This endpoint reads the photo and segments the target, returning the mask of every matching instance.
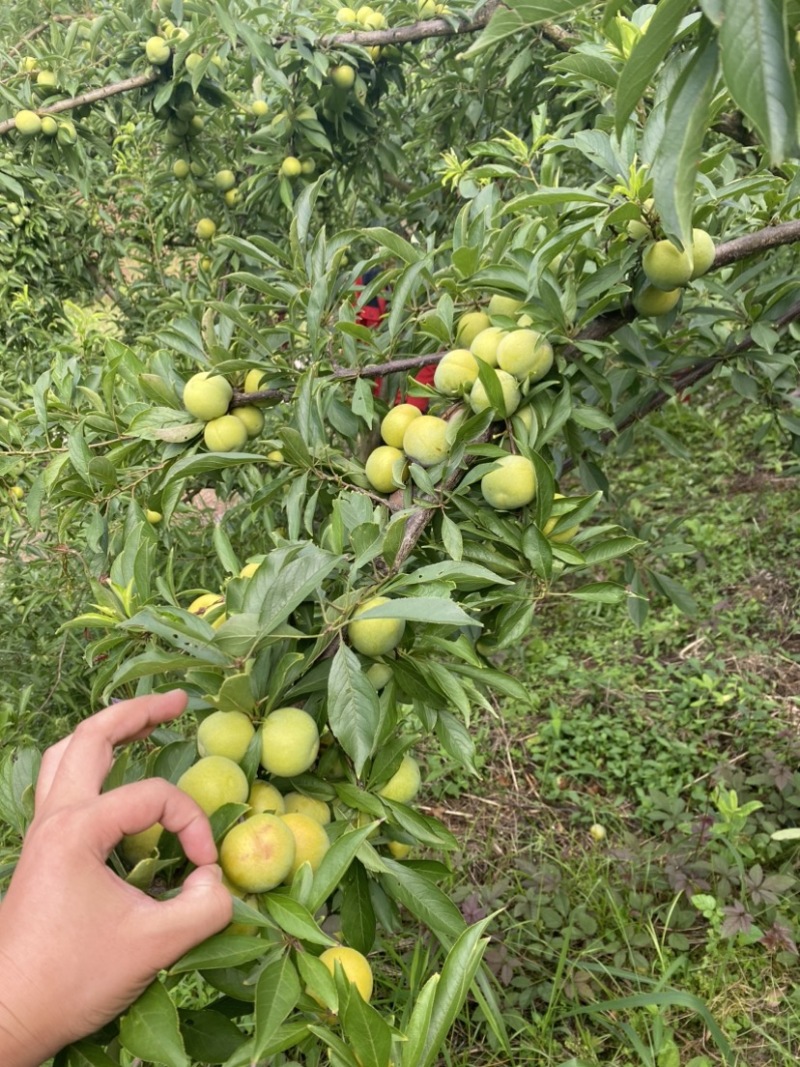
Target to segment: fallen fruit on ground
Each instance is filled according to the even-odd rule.
[[[533,500],[536,490],[536,477],[533,463],[522,455],[508,455],[497,460],[497,469],[489,472],[481,478],[481,491],[487,503],[497,510],[515,510],[528,504]]]
[[[204,441],[210,451],[219,453],[236,452],[243,448],[249,438],[247,428],[242,420],[232,414],[209,420],[204,429]]]
[[[352,647],[363,655],[373,658],[383,655],[391,651],[401,642],[405,629],[405,620],[388,618],[359,619],[359,615],[390,602],[391,598],[378,596],[368,600],[357,608],[348,627],[348,640]]]
[[[307,771],[315,762],[319,748],[319,733],[315,720],[305,711],[296,707],[282,707],[270,713],[261,726],[260,735],[262,751],[260,764],[266,771],[278,777],[289,778]]]
[[[226,757],[238,763],[242,760],[252,739],[255,735],[255,730],[249,717],[242,712],[234,711],[214,711],[199,724],[196,737],[198,750],[201,756],[217,755]]]
[[[447,439],[447,433],[448,425],[446,421],[435,416],[422,415],[417,419],[413,420],[408,426],[403,437],[403,450],[407,456],[424,467],[432,466],[445,458],[448,450]]]
[[[419,408],[412,404],[405,403],[394,406],[383,419],[380,426],[381,437],[385,443],[398,449],[402,448],[404,434],[410,423],[422,414]]]
[[[295,856],[295,837],[281,816],[260,812],[233,827],[223,839],[219,852],[220,864],[225,876],[236,886],[248,893],[260,893],[267,892],[282,883],[291,869]]]
[[[297,871],[305,862],[310,864],[312,871],[316,872],[330,846],[329,838],[322,824],[309,815],[298,811],[288,812],[281,817],[294,836],[295,844],[295,857],[284,879],[289,883]]]
[[[365,473],[370,484],[378,493],[392,493],[397,487],[395,480],[395,470],[400,481],[405,481],[407,477],[406,462],[406,457],[400,449],[387,445],[382,445],[373,450],[367,458],[365,465]]]
[[[177,782],[178,787],[194,799],[206,814],[210,815],[225,803],[245,803],[249,792],[247,777],[237,763],[223,756],[213,755],[201,758],[181,775]]]

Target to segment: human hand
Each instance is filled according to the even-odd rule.
[[[45,752],[36,788],[34,817],[24,841],[20,860],[0,909],[0,1063],[5,1067],[36,1067],[63,1046],[98,1029],[119,1014],[142,993],[158,973],[199,942],[230,923],[233,901],[222,883],[209,821],[196,803],[174,785],[155,777],[100,793],[113,762],[113,746],[146,737],[155,726],[179,715],[186,706],[186,695],[179,690],[120,702],[83,721],[74,732]],[[160,902],[123,881],[108,867],[106,860],[123,835],[140,832],[156,822],[176,833],[189,860],[196,865],[176,897]]]

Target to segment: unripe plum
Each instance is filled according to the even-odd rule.
[[[669,240],[659,240],[651,244],[645,249],[642,260],[642,267],[650,283],[657,288],[666,291],[685,286],[691,278],[693,270],[691,248],[681,251]]]
[[[209,371],[203,371],[192,376],[186,383],[183,394],[183,404],[187,411],[198,419],[208,421],[221,417],[227,413],[233,392],[231,385],[223,376]]]
[[[284,881],[294,862],[296,848],[294,835],[281,816],[261,812],[234,826],[223,839],[219,852],[220,864],[225,875],[233,884],[248,893],[261,893],[269,891]]]
[[[195,800],[206,814],[210,815],[226,803],[246,803],[249,790],[247,778],[240,766],[232,760],[223,756],[213,755],[201,758],[181,775],[176,785]]]
[[[388,618],[359,619],[360,615],[373,608],[378,607],[389,602],[391,598],[378,596],[367,601],[356,610],[348,627],[348,638],[352,647],[363,655],[373,658],[383,655],[393,650],[401,642],[405,629],[405,620]]]
[[[198,751],[202,757],[214,755],[224,756],[238,763],[242,760],[255,733],[251,720],[244,713],[236,711],[214,711],[199,724],[197,732],[197,743]]]
[[[294,836],[295,844],[295,855],[294,860],[283,881],[290,882],[299,868],[305,863],[309,863],[313,872],[317,871],[330,845],[328,836],[322,824],[311,816],[300,812],[288,812],[281,817]]]
[[[391,493],[398,487],[395,483],[395,470],[397,470],[398,476],[401,481],[405,481],[407,477],[406,463],[404,454],[400,449],[387,445],[382,445],[373,450],[367,458],[365,465],[365,473],[370,484],[378,493]]]
[[[488,504],[497,510],[513,510],[525,506],[533,500],[536,490],[536,476],[532,462],[522,455],[508,455],[496,461],[498,469],[488,472],[481,480],[481,491]]]
[[[445,458],[448,450],[447,439],[447,433],[448,425],[446,421],[435,416],[421,415],[418,419],[414,419],[408,426],[403,437],[403,451],[413,460],[425,467],[433,466]]]
[[[247,443],[248,433],[244,421],[231,414],[222,416],[211,420],[207,422],[204,431],[204,441],[210,451],[222,453],[235,452],[241,449]]]
[[[275,776],[288,778],[306,772],[315,761],[319,750],[319,733],[315,720],[305,711],[296,707],[282,707],[270,713],[262,724],[260,732],[262,751],[260,763],[264,769]]]
[[[381,422],[380,431],[382,439],[385,443],[398,449],[402,448],[404,434],[410,422],[421,416],[421,411],[417,406],[407,403],[397,405],[391,409]]]
[[[436,368],[434,378],[434,386],[440,392],[448,396],[457,396],[463,393],[465,389],[473,384],[478,375],[478,370],[476,358],[469,349],[456,349],[446,354],[440,361]]]
[[[398,769],[390,779],[379,791],[379,795],[385,799],[391,800],[399,803],[408,804],[417,794],[421,785],[421,775],[418,763],[412,756],[405,754]]]
[[[521,397],[516,379],[509,373],[501,369],[495,371],[501,387],[505,410],[496,412],[501,417],[510,417],[519,405]],[[482,382],[478,379],[473,385],[469,399],[470,406],[475,413],[480,413],[491,406],[488,395]]]

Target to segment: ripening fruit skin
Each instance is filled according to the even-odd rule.
[[[365,474],[373,489],[381,493],[391,493],[397,488],[393,472],[396,463],[402,463],[400,477],[404,482],[407,477],[406,463],[404,454],[400,449],[387,445],[382,445],[373,450],[367,458],[365,465]]]
[[[36,113],[28,109],[22,109],[16,113],[14,118],[16,130],[23,136],[30,137],[38,135],[42,129],[42,120]]]
[[[285,811],[285,804],[284,797],[274,786],[269,783],[256,779],[251,786],[247,801],[250,806],[252,815],[267,813],[282,815]]]
[[[295,792],[285,794],[284,801],[286,814],[302,814],[316,821],[322,826],[328,825],[331,820],[331,813],[329,805],[323,801]]]
[[[287,812],[282,818],[284,822],[289,828],[295,838],[295,858],[284,880],[288,884],[303,863],[309,863],[313,872],[317,871],[324,857],[330,846],[329,838],[322,824],[309,815],[298,812]]]
[[[227,168],[219,170],[215,175],[214,180],[215,187],[222,192],[225,192],[232,189],[236,183],[236,178],[233,171]]]
[[[657,288],[665,291],[685,286],[691,278],[693,267],[691,250],[680,251],[668,240],[660,240],[648,245],[643,254],[642,267],[650,283]]]
[[[518,329],[510,332],[501,340],[497,350],[497,361],[500,368],[520,380],[538,381],[548,373],[553,363],[553,349],[547,340],[535,330],[527,329]]]
[[[199,724],[196,736],[198,751],[202,757],[214,755],[223,756],[237,763],[242,760],[252,739],[255,735],[255,730],[248,716],[239,711],[214,711]]]
[[[212,219],[205,217],[199,220],[195,228],[196,236],[201,240],[209,240],[213,238],[216,232],[216,224]]]
[[[607,832],[604,826],[595,822],[589,829],[590,836],[597,842],[605,840]]]
[[[666,314],[674,308],[680,300],[682,293],[680,288],[666,291],[647,285],[633,299],[634,306],[638,313],[646,317],[656,317]]]
[[[254,405],[246,405],[231,409],[231,415],[237,419],[244,425],[248,438],[252,438],[258,435],[262,431],[264,424],[264,416],[260,408]]]
[[[330,69],[330,78],[333,84],[339,88],[345,90],[351,89],[355,82],[356,72],[354,68],[347,64],[341,64]]]
[[[294,178],[298,176],[302,173],[302,164],[295,156],[287,156],[282,162],[280,168],[280,174],[288,178]]]
[[[336,14],[336,21],[341,25],[354,25],[357,21],[356,11],[349,7],[341,7]]]
[[[24,497],[24,489],[18,485],[14,485],[9,489],[9,493],[13,499],[18,500],[22,500]]]
[[[166,64],[170,58],[171,52],[169,45],[163,38],[156,36],[152,36],[147,41],[145,47],[145,52],[148,62],[154,66],[162,66]]]
[[[213,418],[218,418],[227,412],[230,399],[234,394],[234,390],[227,379],[208,370],[201,370],[190,378],[183,388],[183,407],[196,418],[202,418],[205,424]]]
[[[480,311],[466,312],[459,318],[457,327],[456,338],[459,344],[464,347],[470,347],[476,336],[484,330],[490,327],[491,323],[487,313]]]
[[[265,387],[263,380],[267,373],[265,369],[255,368],[248,371],[244,381],[243,390],[246,393],[256,392]]]
[[[263,768],[269,773],[278,777],[289,778],[303,773],[309,769],[316,760],[319,749],[319,733],[315,720],[304,710],[294,707],[284,707],[275,710],[266,717],[260,729],[262,751],[260,761]]]
[[[224,603],[224,599],[221,594],[208,592],[200,595],[191,602],[187,609],[188,612],[199,616],[204,616],[211,608]]]
[[[496,315],[501,315],[512,319],[523,305],[523,301],[518,300],[505,296],[495,294],[490,299],[487,311],[490,317]]]
[[[57,79],[55,74],[53,71],[43,70],[38,75],[36,81],[37,87],[48,92],[57,88]]]
[[[268,106],[265,100],[257,99],[252,102],[252,113],[258,117],[263,117],[268,114]]]
[[[352,647],[363,655],[375,658],[393,650],[401,642],[405,629],[405,619],[379,618],[359,620],[359,616],[369,610],[390,602],[390,598],[378,596],[370,599],[357,608],[348,627],[348,639]]]
[[[324,950],[319,958],[334,977],[337,961],[349,982],[355,985],[358,992],[365,1002],[369,1002],[373,991],[374,981],[371,967],[366,957],[356,950],[346,946],[338,946]],[[314,992],[307,990],[312,997]]]
[[[476,359],[469,349],[455,349],[444,356],[437,365],[434,377],[434,387],[440,392],[448,396],[456,396],[461,394],[474,383],[478,376],[478,368]]]
[[[126,864],[132,867],[143,860],[149,858],[156,847],[163,832],[163,826],[159,823],[154,823],[153,825],[140,832],[123,837],[118,847],[120,853]]]
[[[521,398],[518,384],[515,378],[507,372],[500,369],[495,372],[500,382],[505,408],[505,412],[497,412],[500,417],[510,417],[519,405]],[[476,414],[485,410],[491,406],[488,396],[482,382],[478,379],[473,386],[469,398],[469,402],[472,409]]]
[[[269,466],[274,468],[283,464],[284,458],[282,451],[278,450],[273,450],[268,452],[265,458]]]
[[[499,327],[490,327],[481,331],[473,340],[470,346],[470,350],[475,357],[493,367],[497,367],[497,351],[500,343],[505,337],[507,332]]]
[[[173,174],[177,179],[185,179],[189,174],[191,169],[188,161],[181,159],[175,161],[172,168]]]
[[[413,420],[407,428],[403,437],[403,450],[407,456],[424,467],[430,467],[444,459],[447,455],[448,447],[446,438],[448,426],[447,421],[434,416],[422,415],[417,419]]]
[[[498,468],[487,473],[481,480],[481,491],[484,498],[489,505],[497,510],[514,510],[528,504],[533,500],[536,490],[536,476],[532,462],[522,455],[509,455],[498,460]]]
[[[377,691],[383,688],[389,683],[393,675],[391,668],[387,664],[376,662],[370,666],[366,672],[366,677]]]
[[[42,128],[41,132],[44,137],[51,138],[57,136],[58,130],[59,129],[57,121],[49,115],[44,115],[41,120]]]
[[[412,846],[406,843],[393,840],[388,842],[388,849],[393,858],[398,860],[402,860],[408,857],[412,850]]]
[[[386,784],[379,791],[379,795],[385,799],[400,803],[407,804],[417,795],[421,785],[421,775],[419,765],[413,757],[407,754],[403,756],[399,768]]]
[[[295,839],[290,828],[285,824],[281,816],[261,812],[234,826],[223,839],[219,852],[220,864],[225,875],[233,884],[248,893],[263,893],[273,889],[284,880],[291,869],[295,856]]]
[[[542,530],[543,535],[553,542],[558,543],[566,543],[572,540],[579,530],[579,526],[569,527],[551,536],[551,532],[560,520],[561,516],[551,516],[546,522]],[[564,499],[564,494],[554,493],[554,499]]]
[[[627,231],[629,236],[634,239],[653,238],[652,230],[644,218],[645,213],[651,217],[654,206],[654,200],[651,198],[647,198],[642,205],[643,216],[640,220],[634,219],[629,221],[627,225]]]
[[[201,758],[181,775],[176,785],[195,800],[208,816],[226,803],[245,803],[249,792],[247,777],[237,763],[223,756],[214,755]]]
[[[206,445],[210,451],[221,453],[235,452],[244,447],[248,438],[248,431],[243,421],[234,415],[224,415],[206,423],[203,436]]]
[[[694,228],[692,232],[692,254],[694,266],[691,276],[691,281],[705,274],[713,265],[716,249],[712,238],[704,229]]]
[[[414,405],[405,403],[397,405],[391,409],[381,422],[380,429],[381,437],[386,444],[398,449],[402,448],[404,435],[409,423],[422,415],[420,409]]]
[[[256,572],[260,566],[260,562],[251,562],[242,567],[238,576],[241,579],[251,578]]]

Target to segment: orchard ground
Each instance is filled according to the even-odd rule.
[[[464,846],[452,862],[451,891],[469,922],[497,910],[488,958],[514,1038],[515,1064],[705,1066],[724,1063],[717,1037],[697,1008],[705,1004],[739,1065],[789,1065],[800,1055],[800,996],[796,993],[798,964],[790,930],[800,919],[797,887],[790,872],[793,844],[769,842],[770,827],[800,825],[800,775],[793,772],[800,749],[800,634],[796,623],[800,599],[796,560],[800,506],[800,471],[773,432],[757,443],[762,416],[725,411],[718,393],[704,391],[687,406],[672,403],[652,426],[669,429],[686,455],[668,455],[655,435],[645,438],[635,461],[623,457],[609,465],[616,491],[611,505],[627,528],[663,546],[665,571],[682,581],[697,605],[693,617],[656,598],[641,630],[617,607],[580,607],[553,596],[542,608],[537,627],[523,646],[495,659],[529,686],[531,707],[505,701],[475,719],[483,779],[469,780],[430,752],[421,804],[449,824]],[[55,635],[59,622],[80,609],[81,564],[68,547],[38,543],[31,544],[28,564],[4,563],[0,576],[6,619],[0,699],[6,738],[52,742],[84,713],[87,703],[80,634]],[[442,1064],[490,1066],[510,1062],[495,1052],[477,1006],[467,1003]],[[754,800],[765,806],[746,817],[740,829],[713,835],[714,789],[719,782],[737,790],[739,804]],[[397,980],[400,954],[436,952],[410,927],[407,936],[375,957],[376,999]],[[763,939],[726,930],[741,900]],[[719,911],[707,917],[687,899],[695,891],[714,899]],[[202,543],[183,564],[197,568],[205,556]],[[589,832],[594,824],[607,831],[599,842]],[[613,1015],[604,1005],[628,997]],[[58,580],[59,604],[49,593]]]

